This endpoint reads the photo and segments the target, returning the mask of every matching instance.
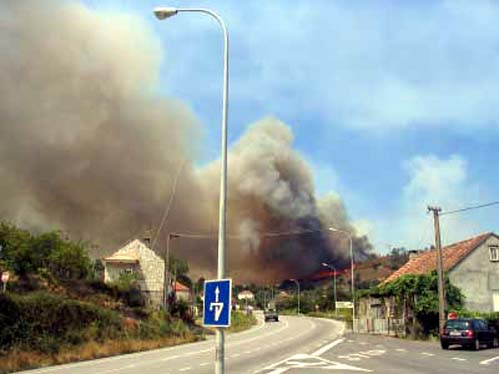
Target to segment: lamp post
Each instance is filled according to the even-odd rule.
[[[292,281],[296,283],[297,287],[297,314],[300,315],[300,286],[299,282],[295,279],[289,279]]]
[[[321,265],[327,267],[331,270],[333,271],[333,292],[334,298],[335,312],[336,317],[337,315],[337,310],[336,306],[337,298],[336,276],[336,269],[333,265],[325,263],[321,263]]]
[[[219,209],[218,255],[217,274],[218,279],[225,279],[225,257],[226,235],[226,219],[227,215],[226,208],[227,197],[226,193],[227,189],[227,122],[228,100],[228,65],[229,59],[228,54],[229,42],[227,29],[222,19],[218,14],[211,10],[203,8],[182,8],[158,7],[153,10],[155,15],[160,21],[182,12],[194,12],[207,14],[216,20],[222,29],[224,42],[223,63],[222,103],[222,129],[221,152],[221,165],[220,186]],[[216,328],[216,343],[215,374],[224,374],[224,332],[222,328]]]
[[[333,227],[329,227],[328,229],[329,231],[338,232],[343,234],[348,237],[349,241],[349,247],[351,262],[351,282],[352,304],[352,330],[353,332],[353,327],[356,314],[355,313],[355,286],[354,269],[354,265],[353,248],[352,237],[350,233],[344,230],[337,229]]]

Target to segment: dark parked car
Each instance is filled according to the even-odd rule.
[[[277,322],[279,319],[277,309],[265,309],[264,312],[264,318],[265,322],[272,320]]]
[[[478,351],[483,343],[490,347],[498,347],[498,338],[497,333],[494,327],[488,325],[487,322],[481,319],[465,318],[457,319],[447,320],[440,336],[441,347],[444,349],[448,349],[450,345],[459,345],[470,348]]]

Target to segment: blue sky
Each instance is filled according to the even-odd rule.
[[[235,142],[248,124],[272,114],[291,126],[295,134],[295,148],[313,167],[318,196],[333,190],[343,198],[352,220],[368,232],[378,251],[383,251],[393,244],[410,248],[425,246],[432,242],[431,218],[425,213],[426,204],[437,204],[448,210],[499,199],[499,179],[496,173],[499,156],[499,107],[497,103],[499,85],[499,3],[490,1],[290,1],[140,1],[84,0],[85,4],[93,9],[134,14],[142,19],[153,35],[161,41],[163,58],[158,89],[163,95],[177,97],[189,104],[205,127],[205,138],[198,162],[203,165],[219,155],[220,102],[222,41],[218,26],[208,17],[198,14],[181,14],[164,22],[156,21],[151,12],[153,6],[208,7],[217,11],[226,21],[230,35],[230,83],[229,140]],[[483,231],[496,231],[498,207],[442,218],[443,242],[452,242]]]

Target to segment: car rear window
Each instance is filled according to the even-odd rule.
[[[449,329],[457,329],[464,330],[469,328],[470,327],[470,323],[469,321],[457,320],[451,320],[446,322],[445,327]]]

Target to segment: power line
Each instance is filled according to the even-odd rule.
[[[267,232],[259,233],[259,237],[270,237],[287,236],[298,235],[328,231],[328,229],[301,229],[303,230],[298,230],[278,232]],[[180,237],[190,238],[197,239],[213,239],[217,238],[217,235],[211,234],[193,233],[189,233],[173,232],[169,235],[176,235]],[[226,236],[229,239],[240,239],[246,236],[240,235],[232,235],[230,234]]]
[[[185,163],[185,161],[183,161],[179,166],[178,170],[176,174],[171,188],[171,192],[166,206],[159,226],[156,232],[156,234],[152,244],[152,248],[154,249],[158,240],[159,240],[162,229],[167,220],[170,211],[176,192],[177,183],[182,170]]]
[[[478,209],[495,205],[499,204],[499,201],[496,201],[488,203],[474,206],[472,206],[463,208],[451,211],[448,211],[440,213],[440,216],[445,215],[453,214],[471,210]]]

